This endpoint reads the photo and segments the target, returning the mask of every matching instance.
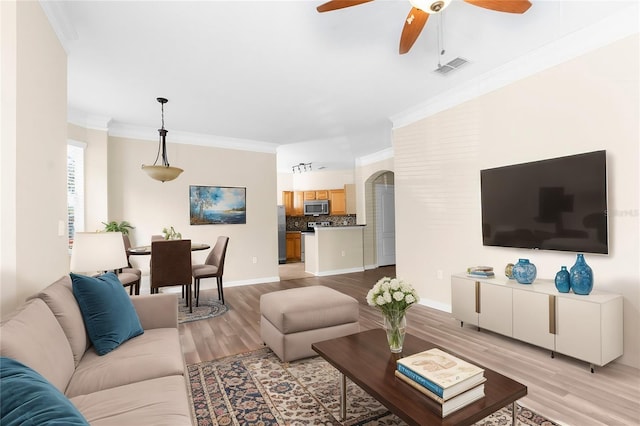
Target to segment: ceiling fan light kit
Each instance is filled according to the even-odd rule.
[[[445,9],[451,2],[451,0],[409,0],[413,7],[417,8],[425,12],[430,13],[438,13]]]
[[[170,166],[166,151],[166,136],[168,132],[164,127],[164,104],[169,101],[165,98],[159,98],[156,99],[161,105],[162,120],[161,129],[158,129],[159,135],[159,144],[157,156],[153,165],[142,165],[142,170],[146,172],[150,178],[163,182],[174,180],[183,172],[183,169]],[[162,159],[162,164],[158,166],[158,160],[161,153]]]
[[[404,54],[409,51],[422,31],[430,15],[440,13],[450,4],[452,0],[409,0],[412,7],[405,21],[402,32],[400,42],[399,53]],[[531,4],[529,0],[463,0],[467,3],[479,7],[500,12],[520,14],[525,12],[530,8]],[[358,5],[372,1],[373,0],[331,0],[317,7],[317,12],[325,12]]]

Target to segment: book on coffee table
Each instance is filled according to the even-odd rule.
[[[436,348],[431,349],[397,360],[397,371],[423,386],[444,400],[446,400],[476,386],[484,381],[484,369],[474,365]]]
[[[482,383],[455,396],[445,400],[435,394],[428,389],[396,370],[395,375],[401,380],[430,398],[439,404],[440,412],[441,416],[444,417],[464,407],[485,396],[484,389],[484,384]]]

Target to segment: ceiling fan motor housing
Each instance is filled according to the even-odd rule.
[[[430,10],[434,12],[438,12],[443,9],[444,5],[445,5],[443,1],[439,0],[430,5]]]

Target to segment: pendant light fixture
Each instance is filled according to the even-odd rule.
[[[183,172],[183,169],[170,166],[167,156],[166,147],[166,136],[168,132],[164,127],[164,104],[169,101],[165,98],[157,98],[157,101],[161,104],[162,118],[162,122],[161,129],[158,129],[159,133],[159,145],[156,159],[153,165],[142,165],[142,170],[146,172],[151,178],[162,182],[174,180]],[[162,157],[162,164],[157,166],[157,163],[161,153]]]

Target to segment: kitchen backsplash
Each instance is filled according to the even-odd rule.
[[[327,221],[331,223],[331,226],[352,226],[356,225],[356,215],[333,216],[325,215],[318,216],[286,216],[286,231],[307,231],[307,222],[314,222]]]

